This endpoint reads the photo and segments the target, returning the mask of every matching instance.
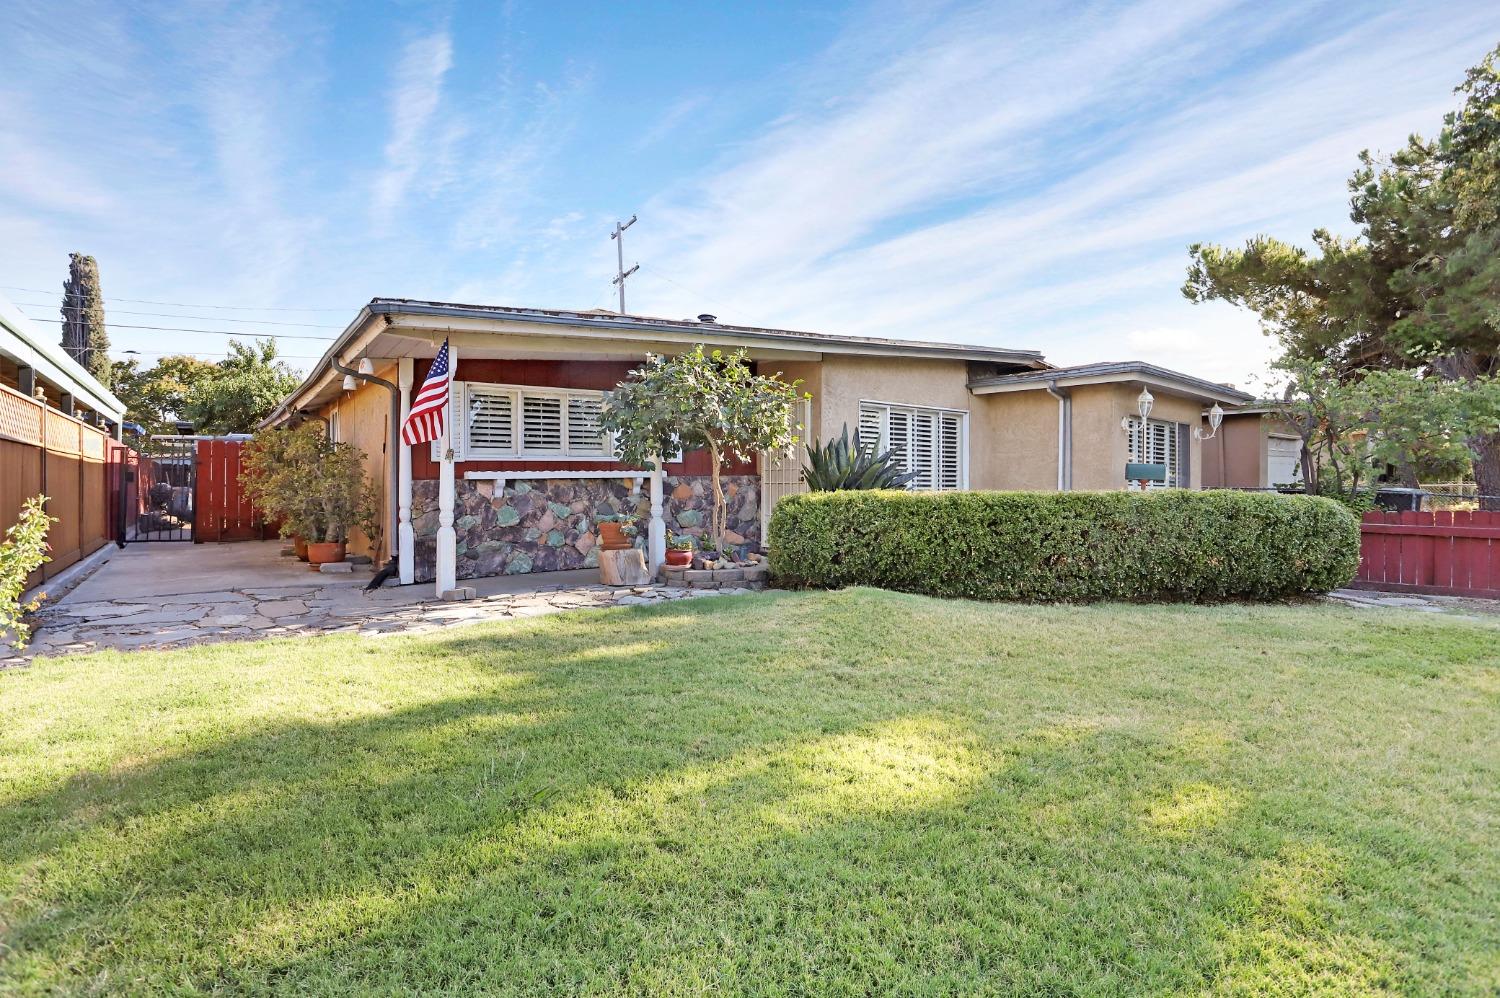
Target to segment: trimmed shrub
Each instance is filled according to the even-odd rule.
[[[840,491],[789,496],[776,505],[769,531],[772,570],[777,581],[787,586],[830,588],[861,585],[946,597],[1027,601],[1275,599],[1332,590],[1349,582],[1358,567],[1360,533],[1357,521],[1340,505],[1323,497],[1165,490],[1158,492],[958,492]]]

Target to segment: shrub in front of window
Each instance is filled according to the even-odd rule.
[[[787,586],[828,588],[861,585],[946,597],[1029,601],[1278,599],[1336,589],[1352,580],[1358,565],[1360,535],[1357,520],[1338,504],[1317,496],[1285,496],[1220,491],[1106,492],[1090,493],[837,491],[796,495],[781,499],[772,516],[769,533],[772,569],[778,582]]]
[[[813,441],[807,449],[808,461],[802,471],[804,482],[814,491],[894,489],[904,487],[918,477],[916,472],[903,472],[893,449],[877,454],[875,442],[863,439],[857,431],[851,444],[846,423],[839,438],[829,440],[825,447]]]

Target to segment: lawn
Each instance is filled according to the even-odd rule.
[[[1476,993],[1500,989],[1500,629],[1445,617],[1375,614],[1326,606],[992,606],[852,589],[590,612],[378,641],[349,636],[48,660],[0,675],[0,992],[124,991],[772,994]]]

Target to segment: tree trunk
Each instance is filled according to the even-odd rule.
[[[1480,496],[1479,509],[1489,511],[1500,511],[1500,432],[1467,437],[1466,443],[1470,450],[1477,490]],[[1496,360],[1493,355],[1483,356],[1472,351],[1462,351],[1434,361],[1432,367],[1443,378],[1454,381],[1462,380],[1473,381],[1487,374],[1495,374]]]
[[[1492,433],[1482,436],[1469,438],[1468,443],[1473,453],[1473,469],[1478,492],[1481,497],[1478,505],[1481,510],[1500,512],[1500,433]]]
[[[710,444],[709,451],[711,467],[711,485],[713,500],[713,509],[711,515],[711,536],[716,552],[722,551],[723,541],[723,533],[727,519],[727,506],[721,484],[721,456],[716,445]]]

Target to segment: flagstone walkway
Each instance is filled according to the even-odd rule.
[[[362,590],[373,574],[369,567],[338,577],[309,572],[304,565],[279,556],[279,543],[249,542],[235,545],[129,546],[60,600],[49,601],[39,613],[32,642],[23,654],[7,657],[0,646],[0,666],[22,664],[36,656],[82,653],[105,648],[125,649],[171,647],[209,642],[329,633],[354,633],[373,637],[575,610],[743,594],[749,590],[692,590],[663,586],[609,587],[598,584],[596,571],[541,574],[466,581],[480,590],[478,599],[459,602],[437,601],[431,585],[389,586],[367,593]]]

